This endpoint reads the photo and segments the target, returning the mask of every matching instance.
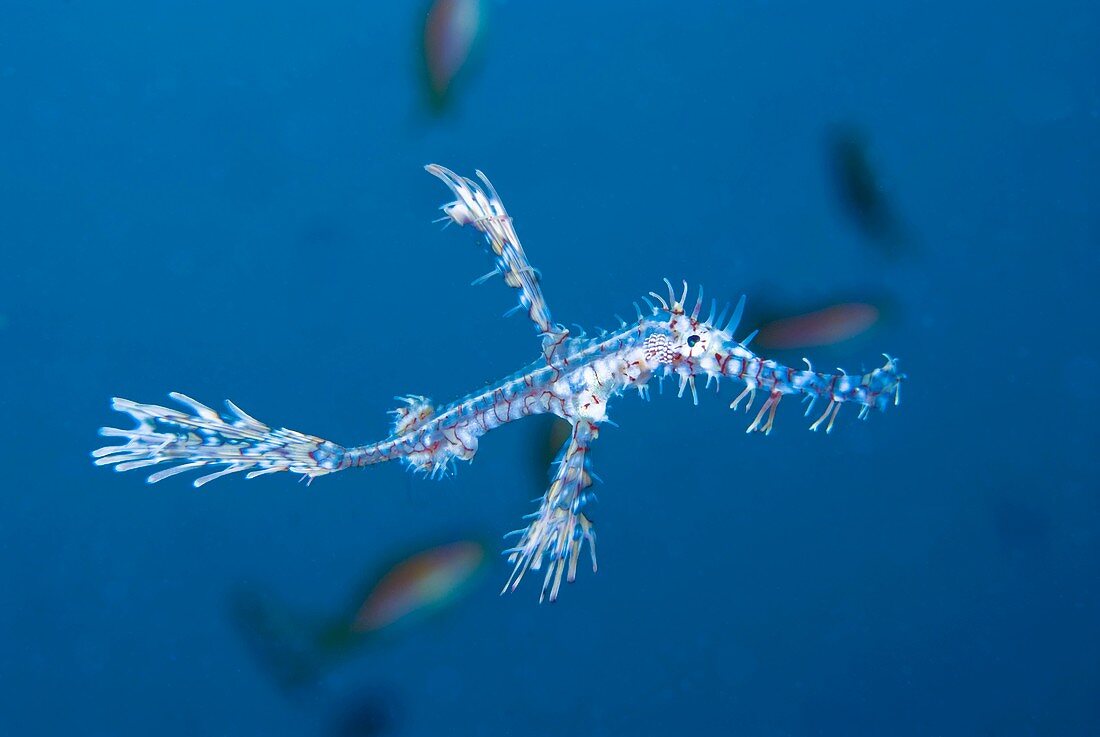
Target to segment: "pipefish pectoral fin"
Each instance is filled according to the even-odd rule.
[[[516,232],[513,221],[493,185],[481,171],[475,172],[481,184],[437,164],[429,164],[424,169],[442,181],[453,193],[455,200],[442,206],[444,214],[441,220],[461,226],[470,226],[484,235],[487,249],[494,258],[494,269],[475,280],[476,285],[500,275],[507,286],[520,290],[518,305],[505,314],[525,310],[542,339],[544,353],[548,361],[554,361],[561,343],[570,331],[552,321],[550,309],[542,290],[540,273],[530,262]]]

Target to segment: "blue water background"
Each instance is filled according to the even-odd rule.
[[[0,27],[0,604],[0,734],[7,735],[1083,735],[1100,734],[1100,481],[1097,454],[1100,5],[1067,0],[1044,3],[492,2],[479,59],[441,117],[426,107],[417,59],[425,5],[399,2],[6,2]],[[500,319],[515,297],[500,285],[467,286],[490,265],[471,234],[430,223],[446,191],[420,168],[429,161],[490,174],[511,211],[558,320],[604,326],[667,275],[755,305],[826,303],[838,295],[890,295],[892,314],[870,337],[808,355],[856,372],[894,353],[910,376],[900,408],[861,424],[846,410],[831,436],[809,433],[794,406],[782,406],[772,436],[747,435],[723,397],[619,399],[595,450],[600,573],[584,570],[555,605],[538,606],[536,583],[498,598],[508,567],[495,558],[483,580],[442,618],[354,656],[311,695],[287,697],[244,647],[226,612],[230,590],[262,585],[304,610],[337,613],[382,560],[457,536],[489,539],[516,527],[545,483],[537,461],[547,426],[521,422],[484,437],[476,462],[440,484],[414,478],[395,464],[299,485],[291,477],[227,478],[197,492],[179,477],[154,487],[90,464],[98,426],[128,421],[108,411],[111,395],[160,403],[174,389],[213,404],[228,396],[257,417],[351,444],[384,436],[394,394],[416,392],[447,402],[534,359],[537,343],[523,318]],[[828,130],[839,122],[864,130],[882,188],[910,236],[904,254],[890,257],[863,235],[841,207],[827,159]]]

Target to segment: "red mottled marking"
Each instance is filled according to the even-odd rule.
[[[466,445],[459,437],[455,428],[441,428],[441,432],[448,441],[455,445],[459,445],[464,448],[468,452],[473,454],[474,450]],[[447,439],[447,430],[450,430],[453,439]]]
[[[524,412],[529,415],[534,411],[531,408],[529,403],[534,400],[534,401],[538,401],[537,396],[533,394],[529,394],[523,399]]]
[[[568,336],[568,331],[566,330],[553,342],[550,345],[550,349],[546,356],[547,363],[551,364],[553,358]]]
[[[476,410],[474,416],[475,422],[476,420],[484,433],[488,433],[489,429],[485,423],[483,418],[484,412],[481,410]]]

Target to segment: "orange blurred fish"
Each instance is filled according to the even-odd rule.
[[[880,318],[880,309],[871,303],[847,302],[833,305],[815,311],[775,320],[763,325],[756,339],[759,345],[775,349],[796,349],[831,345],[856,337],[871,328]]]
[[[485,550],[479,542],[461,541],[430,549],[410,557],[389,570],[374,587],[358,611],[352,626],[353,631],[364,633],[379,630],[405,619],[442,608],[457,596],[484,562]]]
[[[431,102],[436,109],[442,109],[447,100],[454,81],[468,61],[480,34],[485,10],[481,0],[434,0],[428,13],[424,29],[423,42],[424,59]]]
[[[383,634],[390,634],[451,606],[466,592],[486,564],[485,545],[477,541],[463,540],[430,548],[403,559],[388,568],[368,585],[366,597],[357,597],[352,612],[325,617],[312,616],[293,611],[273,597],[251,589],[236,591],[231,600],[231,616],[248,647],[279,684],[288,690],[313,685],[333,666],[360,646]]]

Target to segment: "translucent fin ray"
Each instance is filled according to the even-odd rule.
[[[146,481],[155,483],[180,473],[201,468],[218,469],[193,481],[196,488],[223,476],[248,471],[247,478],[279,471],[288,471],[312,478],[344,468],[345,448],[322,439],[283,428],[274,430],[249,415],[231,402],[227,402],[230,416],[221,416],[211,408],[182,394],[172,392],[171,397],[194,413],[117,398],[112,401],[113,409],[130,415],[138,424],[133,430],[102,428],[100,435],[127,439],[127,443],[102,447],[91,452],[97,465],[114,465],[119,472],[161,464],[180,464],[152,473]]]
[[[499,273],[507,285],[520,290],[519,302],[544,339],[544,347],[566,332],[563,327],[553,324],[549,307],[541,290],[539,273],[529,262],[516,232],[512,221],[492,184],[481,171],[475,172],[485,187],[438,164],[430,164],[424,169],[445,183],[457,199],[441,207],[449,219],[459,225],[470,225],[484,234],[488,247],[496,258],[496,270],[482,278],[491,278],[493,273]]]
[[[584,491],[592,484],[592,477],[588,470],[588,451],[599,430],[584,420],[573,425],[572,435],[563,448],[553,480],[530,524],[515,547],[507,551],[509,561],[514,567],[502,593],[515,590],[527,571],[546,568],[539,600],[556,601],[563,577],[568,582],[574,582],[582,548],[587,541],[594,573],[597,568],[595,548],[595,534],[592,524],[581,511],[592,496]]]

